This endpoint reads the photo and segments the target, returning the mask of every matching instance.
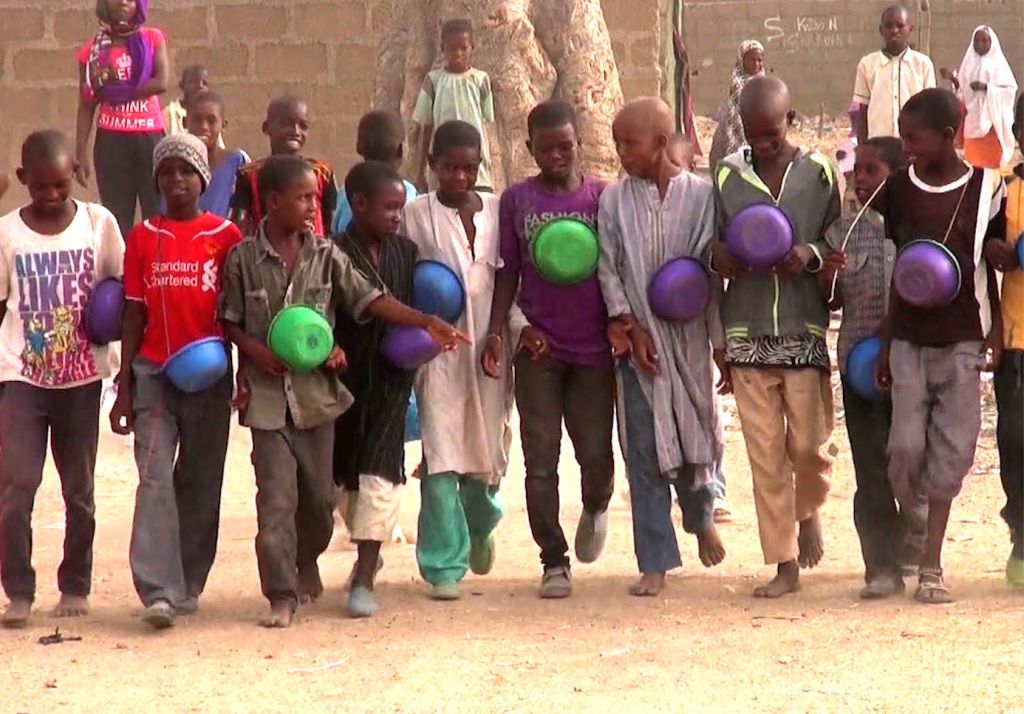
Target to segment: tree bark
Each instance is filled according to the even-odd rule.
[[[473,22],[475,39],[474,65],[490,74],[496,114],[492,160],[497,189],[520,180],[536,171],[526,147],[526,117],[534,105],[554,97],[572,102],[579,114],[583,170],[591,175],[612,179],[619,172],[611,132],[612,120],[622,104],[622,93],[607,26],[598,0],[396,0],[388,30],[381,41],[373,106],[399,111],[408,121],[425,74],[439,63],[440,26],[447,19],[466,18]],[[406,172],[411,173],[416,165],[419,127],[408,123]]]

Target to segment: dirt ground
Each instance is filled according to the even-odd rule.
[[[40,576],[39,611],[26,631],[0,631],[0,712],[135,711],[148,704],[163,711],[544,712],[551,711],[796,712],[1024,712],[1024,592],[1008,592],[1002,572],[1010,545],[998,512],[1002,505],[990,394],[976,467],[954,509],[946,545],[946,567],[957,604],[925,608],[907,597],[867,604],[857,599],[863,567],[851,515],[854,481],[839,399],[835,443],[838,453],[831,499],[824,513],[827,553],[821,568],[805,574],[801,594],[772,602],[751,599],[752,586],[771,572],[761,562],[745,451],[735,420],[727,431],[727,469],[734,520],[720,528],[729,553],[723,566],[708,572],[698,564],[694,539],[678,530],[686,566],[672,577],[663,598],[641,600],[628,596],[627,587],[636,574],[628,505],[619,495],[612,502],[609,547],[598,564],[574,567],[574,596],[562,602],[537,599],[539,568],[524,509],[522,456],[517,442],[503,492],[507,514],[497,533],[499,558],[491,576],[467,578],[462,601],[433,603],[416,571],[413,545],[389,545],[378,589],[380,613],[370,621],[346,620],[341,587],[355,557],[342,530],[320,564],[329,590],[321,603],[302,609],[291,631],[265,631],[255,624],[264,610],[254,553],[254,489],[245,430],[236,429],[229,454],[219,554],[200,613],[159,634],[142,625],[127,561],[136,474],[130,448],[104,429],[97,476],[98,525],[92,617],[65,623],[44,614],[56,603],[55,570],[60,558],[63,521],[58,484],[51,465],[37,501],[35,562]],[[580,512],[578,471],[566,440],[562,471],[563,521],[570,539]],[[830,153],[846,127],[827,125],[820,140],[813,124],[800,130],[800,142]],[[413,534],[419,495],[413,481],[407,490],[401,522]],[[83,640],[44,648],[36,640],[57,628]],[[706,151],[714,123],[701,121]],[[616,479],[625,483],[620,461]]]
[[[1024,593],[1007,591],[1001,571],[1008,551],[991,425],[986,423],[974,474],[955,506],[945,552],[956,605],[926,608],[905,597],[869,604],[856,599],[862,567],[851,517],[853,473],[841,424],[834,437],[839,454],[831,499],[824,515],[828,548],[824,564],[805,576],[803,593],[775,602],[753,600],[749,590],[770,571],[761,565],[745,452],[734,422],[728,433],[728,473],[735,520],[721,528],[729,553],[723,566],[707,572],[697,563],[693,539],[679,531],[686,564],[658,599],[635,599],[625,592],[635,573],[628,505],[618,494],[612,502],[609,549],[596,565],[575,567],[575,594],[569,601],[541,601],[535,596],[539,569],[524,510],[522,458],[518,446],[504,488],[506,516],[498,531],[498,561],[491,576],[467,578],[461,602],[435,603],[416,574],[413,545],[388,546],[379,583],[380,614],[367,622],[346,620],[341,585],[354,557],[341,531],[321,563],[329,592],[319,604],[301,609],[297,624],[289,631],[265,631],[255,624],[263,610],[253,549],[255,522],[247,432],[237,430],[232,441],[225,488],[220,552],[199,614],[160,634],[142,624],[126,561],[136,477],[129,447],[112,435],[103,435],[97,481],[98,527],[92,616],[82,621],[60,622],[44,614],[56,601],[54,574],[61,553],[62,513],[56,478],[50,467],[37,502],[35,561],[40,580],[39,611],[26,631],[0,631],[0,657],[5,675],[0,710],[14,712],[70,711],[133,711],[147,704],[165,711],[339,711],[456,712],[573,710],[602,712],[626,705],[633,711],[929,711],[1024,712]],[[578,474],[566,441],[562,486],[564,523],[570,536],[579,513]],[[401,523],[414,533],[418,500],[415,482],[407,490]],[[56,628],[83,640],[45,648],[36,641]]]

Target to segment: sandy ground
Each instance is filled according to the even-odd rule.
[[[136,477],[129,448],[113,436],[103,435],[97,481],[98,518],[93,616],[83,621],[60,622],[44,614],[56,601],[54,575],[61,549],[62,514],[55,474],[50,466],[37,502],[35,562],[40,574],[39,611],[26,631],[0,631],[0,662],[5,675],[0,712],[129,711],[148,704],[164,711],[551,711],[605,711],[625,705],[634,711],[1024,711],[1024,593],[1007,591],[1001,571],[1008,551],[990,423],[983,436],[976,469],[954,511],[945,552],[956,605],[926,608],[905,597],[871,604],[857,601],[861,562],[851,517],[853,478],[842,424],[834,438],[839,454],[832,497],[824,515],[828,550],[823,566],[805,576],[803,593],[775,602],[753,601],[749,590],[770,571],[761,564],[744,449],[734,424],[728,434],[728,469],[735,520],[721,529],[730,553],[723,567],[706,572],[695,559],[695,541],[679,531],[686,566],[672,577],[664,597],[640,600],[625,593],[635,573],[628,505],[618,494],[612,502],[610,547],[596,565],[575,567],[575,595],[566,601],[540,601],[535,594],[539,570],[523,507],[522,458],[517,445],[504,491],[507,514],[498,531],[498,562],[490,577],[468,577],[460,603],[434,603],[416,574],[413,545],[388,546],[379,583],[380,614],[369,622],[346,620],[341,585],[354,557],[342,532],[320,562],[329,591],[319,604],[303,609],[290,631],[265,631],[255,624],[263,610],[253,549],[255,522],[247,432],[236,431],[229,456],[220,551],[200,613],[159,634],[142,624],[126,561]],[[570,536],[579,513],[578,474],[566,441],[562,485],[564,521]],[[407,491],[401,522],[412,532],[419,501],[414,483]],[[83,640],[45,648],[36,641],[58,627]]]

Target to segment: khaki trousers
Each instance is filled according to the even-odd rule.
[[[777,564],[797,559],[797,523],[810,517],[824,504],[829,490],[832,461],[825,448],[835,424],[829,375],[813,368],[763,368],[733,367],[732,381],[751,468],[755,503],[765,564]]]

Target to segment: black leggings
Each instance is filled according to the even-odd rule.
[[[136,204],[140,206],[142,221],[158,213],[158,199],[153,172],[153,152],[156,145],[164,137],[164,132],[133,133],[104,131],[97,129],[94,147],[94,161],[97,184],[102,203],[114,216],[125,239],[135,224]]]

